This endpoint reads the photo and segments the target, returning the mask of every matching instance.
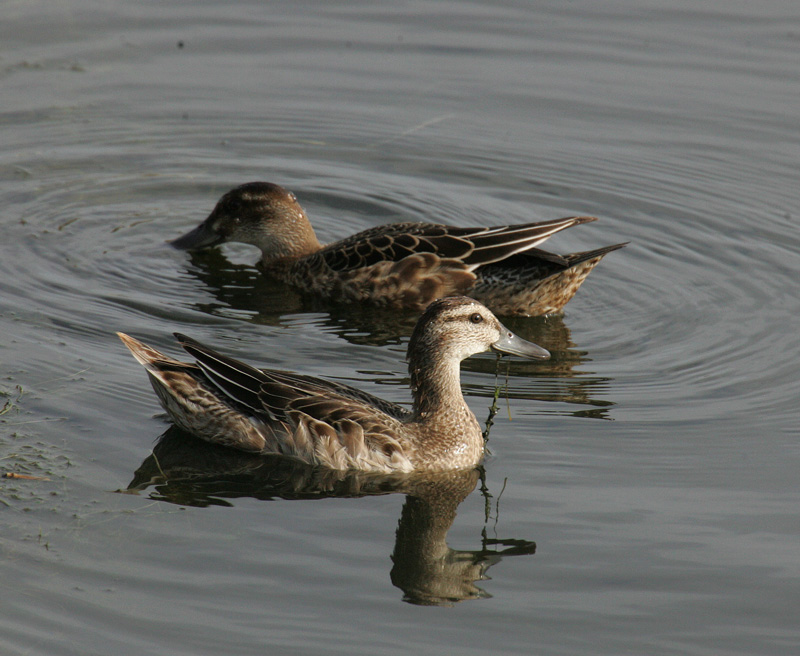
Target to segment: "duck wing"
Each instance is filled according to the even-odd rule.
[[[277,272],[284,280],[318,297],[351,303],[367,302],[386,307],[396,307],[421,311],[434,299],[459,294],[470,295],[480,274],[480,268],[534,248],[550,236],[571,226],[595,220],[595,217],[571,217],[552,221],[512,226],[462,228],[430,223],[404,223],[379,226],[327,246],[311,255],[296,260],[286,272]]]
[[[410,414],[404,407],[350,386],[310,376],[283,371],[258,369],[233,358],[226,356],[203,344],[183,334],[175,333],[180,345],[195,358],[200,369],[226,396],[250,409],[255,413],[266,411],[280,417],[290,402],[307,397],[322,397],[364,404],[397,419],[404,419]]]
[[[456,261],[462,265],[464,270],[471,271],[480,266],[502,260],[515,254],[534,248],[555,233],[578,224],[594,221],[596,217],[580,216],[527,224],[490,227],[455,227],[442,224],[420,223],[401,223],[378,226],[329,245],[307,259],[309,264],[314,260],[337,272],[353,271],[386,262],[399,262],[407,257],[422,254],[431,254],[442,260]]]
[[[415,447],[402,439],[403,422],[411,415],[405,408],[346,385],[308,376],[273,370],[261,370],[219,353],[189,337],[176,333],[180,345],[195,358],[198,366],[213,385],[233,402],[248,409],[270,434],[264,451],[294,456],[307,462],[337,469],[369,469],[410,471],[413,467],[408,459]]]

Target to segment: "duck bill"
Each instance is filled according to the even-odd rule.
[[[217,245],[223,242],[224,238],[211,229],[205,221],[194,229],[182,236],[169,242],[175,248],[181,250],[196,250],[206,248]]]
[[[495,351],[504,354],[514,355],[530,359],[545,360],[550,358],[550,353],[545,349],[531,342],[524,340],[503,326],[501,326],[502,330],[501,337],[490,347]]]

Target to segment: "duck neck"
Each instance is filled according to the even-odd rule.
[[[298,258],[312,254],[320,250],[323,246],[318,239],[314,230],[310,223],[306,221],[304,226],[300,226],[291,250],[291,257]]]
[[[260,247],[262,254],[261,265],[270,267],[274,266],[278,268],[284,267],[303,257],[310,255],[320,250],[322,246],[305,214],[297,213],[283,223],[279,235],[270,234],[263,236],[256,245]]]
[[[431,357],[431,353],[421,353],[411,357],[409,367],[413,397],[413,416],[416,421],[427,422],[436,422],[438,418],[452,418],[456,414],[465,414],[472,415],[463,397],[460,382],[460,362],[453,358]]]

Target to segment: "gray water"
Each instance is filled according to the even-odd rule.
[[[0,480],[0,650],[5,654],[708,654],[797,654],[800,649],[800,524],[798,520],[798,350],[798,161],[800,157],[800,7],[789,1],[437,2],[63,2],[4,4],[0,26],[0,401],[0,470],[34,478]],[[593,213],[601,220],[554,237],[546,247],[564,253],[630,240],[601,263],[560,317],[510,320],[510,328],[554,351],[550,363],[511,362],[482,483],[474,473],[421,483],[360,479],[320,480],[304,470],[206,447],[169,429],[143,372],[112,333],[122,329],[177,356],[172,331],[188,333],[248,362],[339,379],[400,403],[408,400],[404,354],[414,315],[311,305],[258,276],[253,249],[236,246],[190,256],[164,244],[202,220],[225,190],[250,180],[270,180],[295,191],[324,241],[389,221],[420,220],[491,225]],[[462,382],[468,403],[482,419],[507,368],[485,354],[463,364]]]

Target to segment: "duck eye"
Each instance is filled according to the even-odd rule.
[[[469,320],[474,324],[478,324],[482,322],[483,320],[483,316],[479,313],[474,313],[470,316]]]

